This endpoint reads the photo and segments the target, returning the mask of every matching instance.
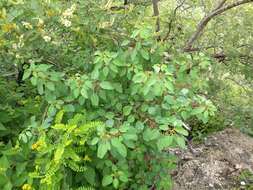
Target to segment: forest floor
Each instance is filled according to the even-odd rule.
[[[241,133],[239,129],[229,128],[219,132],[218,132],[206,138],[202,144],[193,144],[191,149],[183,150],[171,150],[180,157],[178,167],[172,175],[175,182],[174,186],[174,190],[238,190],[242,189],[249,190],[253,190],[253,138]]]

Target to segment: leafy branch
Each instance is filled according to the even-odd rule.
[[[209,22],[211,20],[218,15],[219,15],[231,9],[247,3],[252,3],[253,1],[253,0],[241,0],[225,6],[226,0],[222,0],[215,8],[200,21],[198,25],[196,30],[190,38],[186,44],[184,48],[184,51],[191,51],[193,46],[193,45],[198,38],[202,35],[203,31]]]

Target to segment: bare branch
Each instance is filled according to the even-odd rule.
[[[169,28],[168,31],[163,39],[163,41],[167,40],[169,38],[172,28],[173,22],[176,16],[177,12],[178,9],[183,6],[186,0],[182,0],[180,4],[178,5],[177,6],[174,10],[170,20],[168,28]]]
[[[0,72],[0,76],[5,77],[14,76],[15,74],[15,76],[19,73],[17,72],[10,72],[12,73],[7,73],[1,74]]]
[[[221,2],[216,6],[218,7],[214,8],[214,10],[218,10],[218,9],[222,8],[222,7],[226,2],[228,0],[221,0]]]
[[[159,11],[158,4],[158,0],[152,0],[153,8],[154,16],[157,17],[156,22],[156,32],[159,32],[160,30],[160,24]]]
[[[186,44],[184,48],[184,51],[188,51],[191,50],[194,43],[201,35],[204,29],[210,20],[214,18],[216,16],[225,12],[226,11],[238,6],[243,5],[241,4],[252,3],[253,1],[253,0],[241,0],[225,6],[224,5],[226,1],[224,0],[222,0],[217,7],[202,19],[198,25],[196,30],[189,40]]]

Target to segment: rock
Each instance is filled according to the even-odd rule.
[[[242,182],[238,181],[238,176],[241,170],[246,169],[252,173],[253,173],[253,138],[250,137],[240,132],[240,130],[232,128],[228,128],[221,132],[219,132],[207,138],[205,144],[196,145],[192,145],[192,148],[194,151],[187,150],[183,151],[176,151],[177,155],[181,159],[177,169],[176,175],[173,176],[174,180],[174,190],[207,190],[211,189],[220,190],[229,190],[242,186]],[[195,153],[197,150],[198,154]]]

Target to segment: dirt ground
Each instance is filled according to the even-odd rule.
[[[184,151],[178,150],[173,150],[173,152],[181,158],[177,170],[172,174],[175,182],[173,190],[241,190],[239,189],[253,190],[253,183],[252,179],[240,179],[241,173],[244,171],[248,171],[249,173],[253,173],[253,138],[242,133],[237,129],[231,129],[229,128],[208,137],[203,144],[196,145],[192,145],[191,148]]]

